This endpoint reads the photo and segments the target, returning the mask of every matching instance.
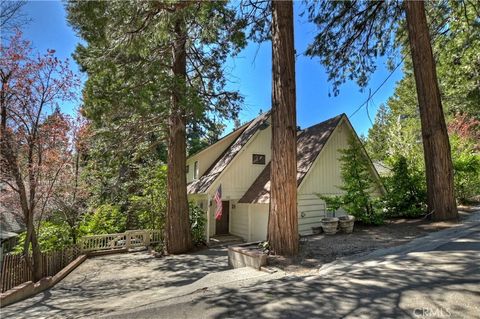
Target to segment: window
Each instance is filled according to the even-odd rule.
[[[195,161],[194,164],[193,178],[196,179],[198,179],[199,172],[198,161]]]
[[[190,173],[189,172],[189,165],[186,165],[186,174]]]
[[[263,154],[253,154],[252,157],[252,164],[256,164],[265,165],[265,155]]]

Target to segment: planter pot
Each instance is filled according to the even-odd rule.
[[[321,219],[321,226],[325,234],[336,234],[338,226],[338,223],[339,219],[334,217],[327,217]]]
[[[355,219],[355,217],[351,215],[347,215],[345,216],[339,217],[339,227],[342,232],[347,233],[352,233],[353,231]]]
[[[259,270],[267,264],[267,254],[262,249],[258,247],[258,241],[253,243],[249,243],[232,246],[228,246],[228,263],[230,267],[235,268],[250,267]]]
[[[311,230],[312,228],[312,233],[315,234],[320,234],[322,231],[322,227],[320,226],[316,227],[312,227]]]

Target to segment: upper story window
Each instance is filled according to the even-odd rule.
[[[196,179],[198,179],[199,175],[199,170],[198,161],[195,161],[194,164],[193,178]]]
[[[265,159],[265,155],[263,154],[253,154],[252,157],[252,164],[256,164],[265,165],[266,161]]]
[[[189,165],[186,165],[186,174],[190,173],[189,172]]]

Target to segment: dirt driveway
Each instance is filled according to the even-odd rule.
[[[128,309],[153,302],[187,294],[218,283],[238,280],[238,278],[252,278],[269,276],[269,274],[251,269],[232,270],[228,268],[227,259],[227,252],[225,248],[204,250],[189,254],[156,258],[144,252],[139,252],[124,254],[107,255],[88,259],[63,280],[54,287],[33,297],[1,309],[1,318],[96,318],[100,315],[123,309]]]

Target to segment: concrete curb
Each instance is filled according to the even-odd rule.
[[[72,271],[85,261],[87,257],[86,255],[81,255],[65,267],[58,273],[55,276],[42,278],[41,280],[36,283],[29,281],[13,288],[5,292],[0,294],[0,308],[4,307],[32,296],[43,291],[52,287],[68,275]]]

